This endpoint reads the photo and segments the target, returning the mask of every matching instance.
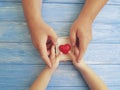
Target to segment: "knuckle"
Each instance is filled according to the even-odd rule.
[[[45,55],[41,53],[42,54],[40,54],[42,58],[46,61],[47,61],[46,58],[46,56]]]
[[[38,50],[40,54],[43,59],[46,59],[46,56],[43,51],[39,48],[38,49]]]
[[[86,50],[86,47],[81,47],[81,49],[80,49],[83,54]]]
[[[39,45],[37,43],[33,43],[33,44],[36,50],[37,49],[39,52]]]
[[[37,50],[38,48],[37,44],[33,43],[33,45]]]

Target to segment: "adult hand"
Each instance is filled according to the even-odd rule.
[[[43,22],[45,21],[41,21],[36,23],[35,22],[34,27],[30,27],[30,32],[32,40],[33,43],[35,47],[36,47],[40,54],[43,59],[50,68],[51,66],[51,64],[50,59],[48,53],[50,54],[50,52],[51,46],[56,44],[57,40],[57,36],[53,29],[45,23]]]
[[[73,52],[70,51],[68,54],[69,54],[72,60],[73,65],[79,70],[79,69],[85,65],[85,63],[83,59],[82,58],[79,62],[79,64],[76,59],[78,57],[79,53],[79,49],[76,47],[75,47]]]
[[[92,22],[90,21],[87,20],[89,19],[82,18],[78,18],[73,24],[70,31],[70,36],[71,44],[74,46],[79,48],[79,54],[77,59],[78,63],[83,57],[88,45],[92,38]]]

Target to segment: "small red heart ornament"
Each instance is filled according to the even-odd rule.
[[[66,45],[61,45],[60,44],[59,49],[63,54],[67,54],[71,49],[71,48],[70,44],[64,44]]]

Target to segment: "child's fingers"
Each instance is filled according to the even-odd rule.
[[[55,57],[55,46],[53,45],[51,49],[50,58],[52,61]]]
[[[57,56],[56,54],[56,61],[60,61],[60,57],[62,54],[62,52],[60,52],[60,54],[59,52]]]
[[[75,61],[76,59],[73,53],[70,51],[69,54],[72,59],[72,61]]]

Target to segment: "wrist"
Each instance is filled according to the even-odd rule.
[[[53,69],[51,66],[51,68],[47,66],[46,65],[45,70],[46,70],[50,73],[53,74],[54,73],[56,69]]]
[[[88,65],[84,63],[81,63],[79,67],[76,68],[80,71],[86,67]]]
[[[27,22],[30,23],[28,22],[33,22],[42,21],[43,19],[41,15],[37,13],[33,15],[31,13],[29,16],[29,13],[25,15],[26,19]]]
[[[78,21],[88,24],[92,25],[91,24],[93,23],[93,19],[91,17],[84,15],[82,15],[80,14],[77,19]]]
[[[35,30],[39,29],[40,31],[40,26],[43,26],[44,22],[43,19],[39,19],[41,18],[37,19],[27,21],[28,25],[30,30]]]
[[[88,67],[87,64],[84,64],[83,66],[79,68],[79,71],[82,72],[86,71]]]

